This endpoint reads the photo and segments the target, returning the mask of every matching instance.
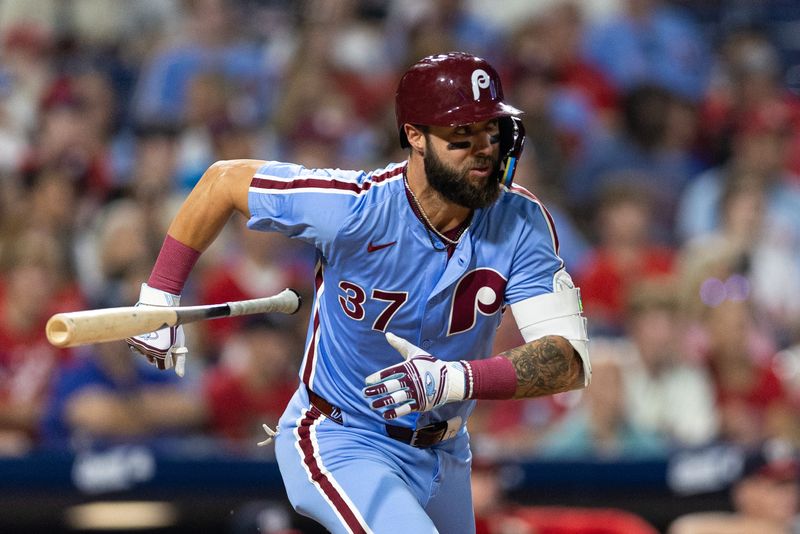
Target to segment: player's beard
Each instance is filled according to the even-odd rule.
[[[475,162],[470,162],[463,171],[452,168],[440,159],[429,141],[423,160],[425,172],[429,183],[433,189],[443,196],[446,200],[470,209],[484,208],[490,205],[498,198],[500,191],[499,181],[500,175],[500,164],[499,159],[488,159],[493,169],[482,185],[476,185],[469,179],[469,172]]]

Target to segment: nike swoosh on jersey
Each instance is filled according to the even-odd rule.
[[[369,243],[367,248],[367,252],[370,253],[389,247],[395,244],[396,244],[397,241],[392,241],[392,242],[376,245],[371,242]]]

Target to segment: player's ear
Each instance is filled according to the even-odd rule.
[[[412,150],[420,155],[424,155],[426,141],[424,132],[420,128],[408,123],[404,124],[404,131]]]

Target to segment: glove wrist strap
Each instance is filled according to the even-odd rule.
[[[448,389],[447,402],[467,400],[470,386],[469,381],[468,368],[462,361],[457,362],[451,362],[446,365],[449,367],[448,374]]]
[[[180,306],[180,296],[171,294],[143,283],[141,286],[138,304],[141,304],[153,306]]]

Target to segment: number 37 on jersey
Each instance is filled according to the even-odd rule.
[[[503,292],[507,280],[495,270],[486,268],[479,268],[466,273],[455,285],[452,298],[447,332],[448,336],[470,330],[475,324],[478,312],[486,316],[491,316],[501,309],[503,302]],[[344,313],[353,320],[360,321],[367,319],[367,304],[374,302],[380,310],[372,319],[372,330],[385,332],[393,318],[409,301],[409,292],[379,288],[365,288],[354,282],[343,280],[338,285],[340,291],[338,301]]]

